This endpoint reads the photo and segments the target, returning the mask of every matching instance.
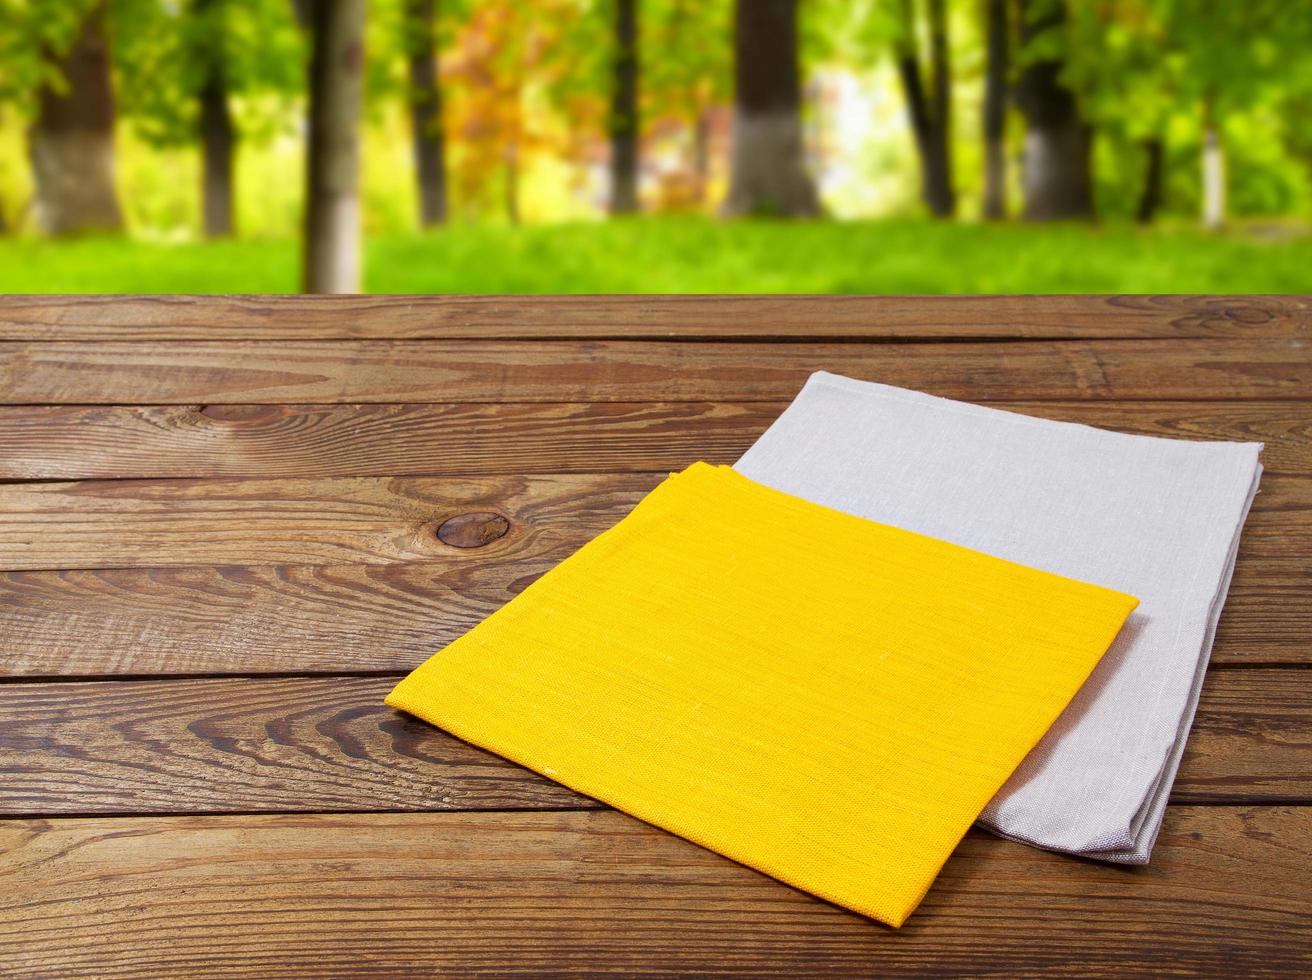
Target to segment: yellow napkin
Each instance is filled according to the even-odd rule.
[[[915,908],[964,832],[1093,669],[1138,600],[1129,596],[1035,570],[927,537],[840,513],[753,483],[730,469],[699,463],[663,482],[626,517],[402,680],[386,702],[573,788],[809,892],[897,927]]]

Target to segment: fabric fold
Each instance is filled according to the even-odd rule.
[[[830,509],[762,486],[727,468],[697,464],[663,482],[627,516],[400,682],[387,702],[574,789],[827,900],[897,926],[914,910],[960,838],[1087,678],[1137,603],[1134,597]]]
[[[1143,603],[1067,710],[984,811],[982,823],[1005,836],[1046,848],[1122,863],[1148,862],[1189,730],[1238,549],[1239,535],[1260,479],[1259,443],[1200,442],[1129,435],[991,409],[821,372],[813,376],[789,407],[734,467],[754,480],[823,505],[1136,595]]]

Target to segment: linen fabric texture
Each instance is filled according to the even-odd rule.
[[[812,376],[794,402],[736,464],[736,469],[754,480],[829,507],[970,547],[1010,560],[1133,594],[1142,602],[1094,674],[1050,731],[984,810],[981,823],[1004,836],[1049,849],[1132,865],[1148,863],[1193,718],[1216,627],[1232,574],[1241,529],[1260,478],[1259,443],[1198,442],[1129,435],[1000,411],[821,372]]]
[[[386,702],[566,785],[813,894],[896,926],[916,907],[959,839],[1091,672],[1136,604],[1134,598],[819,506],[754,483],[731,469],[699,463],[663,482],[628,515],[400,682]]]

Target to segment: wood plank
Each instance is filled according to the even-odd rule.
[[[1208,675],[1171,799],[1179,803],[1312,801],[1312,704],[1307,697],[1309,676],[1304,670],[1211,670]]]
[[[598,804],[540,776],[454,738],[382,703],[398,676],[377,677],[266,678],[0,685],[0,816],[113,813],[277,812],[598,808]]]
[[[4,635],[0,676],[47,678],[127,675],[232,674],[406,670],[470,629],[573,549],[568,545],[531,553],[474,557],[449,565],[423,562],[386,565],[189,567],[0,573],[0,632]],[[1312,664],[1312,603],[1305,565],[1281,570],[1289,577],[1284,588],[1245,581],[1263,575],[1242,557],[1219,627],[1212,658],[1214,665]]]
[[[153,406],[0,406],[0,479],[84,479],[88,478],[427,475],[656,471],[681,469],[697,459],[731,464],[782,411],[783,403],[623,403]],[[1293,443],[1300,437],[1297,403],[1275,402],[1243,414],[1252,403],[1236,403],[1236,415]],[[1307,460],[1312,471],[1312,436],[1307,436]]]
[[[1294,296],[750,296],[746,295],[546,296],[8,296],[0,305],[0,340],[436,339],[591,338],[858,338],[862,339],[1009,338],[1115,338],[1305,336],[1312,331],[1312,299]]]
[[[505,556],[547,543],[565,547],[554,552],[562,557],[619,520],[667,474],[641,473],[458,477],[381,477],[249,480],[159,480],[0,484],[0,570],[131,567],[231,564],[362,563],[427,560],[446,564],[470,559],[470,549],[449,547],[434,532],[444,521],[471,513],[502,514],[509,522],[508,532],[478,551]],[[1285,586],[1297,581],[1286,576],[1287,565],[1302,567],[1312,550],[1312,478],[1272,475],[1264,477],[1240,544],[1249,566],[1243,581]]]
[[[160,817],[9,821],[0,824],[0,952],[8,969],[23,977],[196,975],[223,972],[225,976],[356,975],[362,970],[403,975],[726,975],[757,976],[974,974],[984,969],[1014,977],[1046,969],[1097,977],[1156,971],[1211,976],[1278,976],[1312,972],[1312,807],[1174,807],[1169,814],[1151,866],[1133,870],[1074,860],[971,832],[907,925],[897,932],[846,912],[616,812]]]
[[[380,402],[773,401],[791,398],[813,371],[837,369],[853,376],[975,401],[1020,400],[1307,399],[1312,391],[1312,345],[1299,338],[1247,340],[1021,341],[1012,343],[894,344],[711,343],[600,341],[345,341],[0,343],[0,404],[263,404]]]
[[[785,408],[783,402],[612,403],[103,406],[0,406],[0,478],[29,480],[400,475],[470,475],[678,470],[698,459],[721,464],[734,462]],[[1021,413],[1155,436],[1266,442],[1263,461],[1268,473],[1312,473],[1312,415],[1301,402],[1008,402],[994,405]]]
[[[471,560],[472,550],[445,545],[434,533],[447,520],[472,513],[498,513],[510,519],[509,531],[477,552],[530,559],[546,552],[560,558],[618,521],[664,477],[661,473],[484,477],[437,479],[419,477],[246,480],[167,480],[0,484],[0,569],[96,568],[182,564],[366,563],[429,560],[446,565]]]
[[[6,817],[107,814],[596,808],[599,804],[382,704],[397,677],[348,677],[223,679],[0,685],[0,814]],[[1306,676],[1300,671],[1269,669],[1215,672],[1209,677],[1172,798],[1175,802],[1312,802],[1312,707],[1306,699]]]
[[[620,518],[660,474],[429,481],[421,478],[299,481],[245,481],[192,484],[179,481],[16,485],[0,488],[0,563],[65,563],[66,569],[0,572],[0,620],[5,638],[0,674],[21,676],[403,670],[471,628],[543,572]],[[1213,655],[1217,663],[1312,663],[1312,585],[1305,560],[1312,544],[1312,479],[1267,477],[1246,526],[1235,575]],[[440,518],[469,511],[505,514],[510,524],[505,536],[473,550],[445,545],[432,533]],[[378,562],[329,565],[293,563],[306,552]],[[139,568],[101,569],[111,559],[143,565]],[[424,560],[401,561],[406,549],[425,552]],[[230,566],[205,563],[235,558]]]
[[[393,565],[188,567],[0,573],[0,623],[4,636],[0,676],[51,677],[405,670],[469,630],[571,550],[567,545],[532,555],[476,558],[446,568],[433,563],[398,563]],[[1289,570],[1291,584],[1284,588],[1248,584],[1250,564],[1242,559],[1221,620],[1212,657],[1216,664],[1312,664],[1312,606],[1305,568]]]

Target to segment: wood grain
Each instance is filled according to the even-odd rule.
[[[318,563],[383,563],[422,560],[446,563],[468,559],[472,552],[503,555],[526,547],[534,555],[550,544],[561,557],[620,520],[666,473],[623,473],[453,478],[393,477],[245,480],[159,480],[0,484],[0,570],[131,567],[174,565]],[[1286,586],[1296,583],[1312,548],[1312,478],[1272,475],[1264,478],[1241,540],[1241,583]],[[438,539],[436,528],[452,518],[473,513],[504,515],[510,530],[481,549],[454,548]]]
[[[27,977],[201,975],[768,975],[1081,974],[1308,975],[1312,970],[1312,711],[1305,696],[1312,659],[1312,301],[1305,297],[8,297],[0,307],[0,480],[33,481],[0,487],[0,621],[0,725],[0,917],[0,974]],[[819,368],[1045,416],[1152,435],[1264,441],[1267,473],[1247,528],[1192,738],[1151,867],[1136,870],[1072,860],[971,832],[909,924],[896,934],[617,813],[381,705],[396,676],[472,626],[626,511],[666,473],[699,458],[730,463]]]
[[[1236,801],[1309,801],[1312,788],[1312,705],[1307,696],[1307,673],[1302,670],[1212,670],[1207,677],[1172,798],[1179,802]]]
[[[562,544],[535,553],[524,547],[503,555],[470,553],[457,562],[396,563],[388,565],[173,567],[0,573],[0,618],[5,624],[0,676],[47,677],[406,670],[473,627],[573,549]],[[1312,664],[1310,585],[1305,566],[1282,566],[1286,585],[1268,585],[1273,575],[1243,557],[1221,619],[1212,658],[1214,664]]]
[[[381,563],[422,559],[445,564],[471,559],[473,552],[531,558],[547,552],[560,558],[621,519],[665,475],[648,473],[486,477],[437,479],[419,477],[246,480],[167,480],[0,484],[0,568],[97,568],[178,564]],[[439,540],[436,528],[456,516],[488,512],[505,516],[511,524],[505,535],[478,549],[456,548]]]
[[[403,670],[462,634],[579,546],[620,519],[661,474],[625,474],[455,480],[417,478],[290,481],[118,481],[72,484],[19,484],[0,488],[0,565],[63,564],[65,569],[0,572],[0,613],[7,627],[0,674],[32,676],[375,670]],[[1213,656],[1217,663],[1312,663],[1312,586],[1305,557],[1312,548],[1312,478],[1268,476],[1249,518]],[[434,531],[449,515],[490,512],[508,517],[509,531],[481,548],[454,547],[440,541]]]
[[[976,401],[1100,399],[1308,399],[1312,394],[1312,345],[1299,338],[1195,340],[1022,341],[1006,343],[901,344],[835,343],[709,343],[614,341],[224,341],[53,343],[0,343],[0,404],[260,404],[382,402],[486,402],[775,401],[791,398],[814,370],[838,370],[855,377]]]
[[[0,953],[7,968],[24,977],[197,975],[223,972],[224,976],[457,975],[759,976],[972,974],[985,971],[1013,976],[1058,969],[1065,975],[1106,976],[1159,972],[1209,976],[1287,976],[1312,971],[1312,807],[1172,807],[1150,867],[1133,870],[1078,861],[971,832],[915,914],[898,932],[848,913],[616,812],[177,817],[10,821],[0,824]]]
[[[458,740],[382,703],[399,677],[282,678],[0,685],[0,816],[115,813],[272,812],[573,808],[601,806],[538,775]]]
[[[350,677],[227,679],[0,685],[0,816],[90,814],[532,809],[590,808],[600,805],[382,704],[396,677]],[[1216,671],[1208,680],[1172,798],[1176,802],[1312,802],[1312,711],[1300,671],[1270,670]]]
[[[457,339],[753,338],[833,339],[1082,338],[1086,339],[1305,336],[1312,332],[1312,300],[1287,296],[813,296],[673,295],[647,296],[9,296],[0,310],[0,340]]]
[[[179,477],[192,478],[236,477],[410,475],[431,476],[679,470],[698,458],[715,463],[733,463],[784,409],[786,402],[479,404],[116,406],[0,406],[0,479],[49,480]],[[1312,413],[1300,402],[1007,402],[994,405],[1032,415],[1155,436],[1266,442],[1262,459],[1268,473],[1312,474]]]
[[[386,565],[122,569],[0,574],[0,611],[6,632],[0,670],[10,676],[91,676],[133,674],[258,673],[406,670],[474,626],[567,552],[561,548],[534,556],[521,549],[502,557],[472,554],[455,564],[405,563]]]

